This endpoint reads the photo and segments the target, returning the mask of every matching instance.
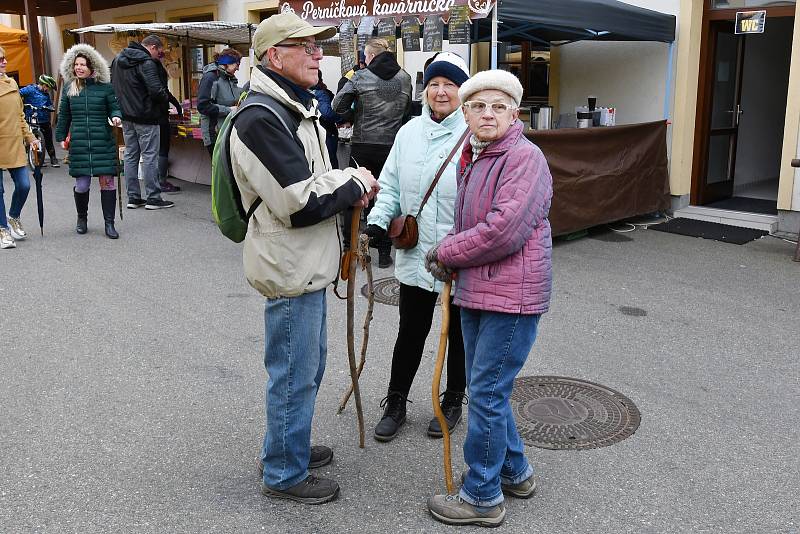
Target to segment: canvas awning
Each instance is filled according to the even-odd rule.
[[[498,19],[500,23],[498,30],[498,41],[532,41],[544,44],[553,42],[587,40],[620,41],[646,41],[673,42],[675,38],[676,18],[670,15],[634,6],[614,0],[529,0],[499,0]],[[473,39],[479,41],[491,40],[491,19],[476,21],[473,30]]]
[[[8,60],[7,71],[10,75],[14,75],[18,80],[20,86],[24,86],[33,82],[33,72],[28,43],[28,33],[25,31],[0,25],[0,44],[4,49]]]
[[[252,34],[257,25],[249,23],[234,23],[215,21],[209,22],[167,23],[137,24],[101,24],[70,30],[71,32],[79,34],[86,33],[119,33],[130,32],[149,33],[173,37],[186,38],[211,44],[245,45],[250,43]]]

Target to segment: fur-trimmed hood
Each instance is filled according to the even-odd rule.
[[[59,69],[60,73],[64,80],[65,86],[69,86],[76,78],[73,69],[74,60],[78,53],[82,53],[88,57],[93,65],[94,71],[93,75],[95,80],[102,83],[110,83],[111,79],[110,68],[107,62],[99,52],[93,47],[87,44],[80,43],[73,46],[66,51],[64,55]]]

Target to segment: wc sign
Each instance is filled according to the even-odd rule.
[[[765,9],[760,11],[736,12],[736,19],[735,34],[747,34],[764,33],[765,27],[766,13]]]

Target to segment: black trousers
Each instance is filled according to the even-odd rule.
[[[53,159],[55,159],[56,155],[55,149],[53,141],[53,133],[52,128],[50,123],[40,123],[39,126],[43,137],[46,150],[49,156]]]
[[[425,343],[431,328],[434,310],[438,294],[418,287],[400,284],[399,305],[400,318],[398,335],[393,354],[389,389],[407,395],[420,364]],[[459,308],[453,305],[451,300],[450,309],[450,324],[448,334],[447,373],[447,390],[463,393],[466,387],[465,359]]]
[[[391,145],[377,145],[371,144],[353,143],[351,146],[351,153],[349,165],[355,167],[364,167],[368,169],[376,179],[379,177],[391,149]],[[351,220],[352,221],[353,208],[349,208],[343,212],[343,224],[342,229],[344,248],[349,248]],[[380,252],[389,253],[392,245],[391,241],[387,236],[377,241],[376,247]],[[373,203],[371,203],[369,207],[363,211],[364,215],[368,215]]]
[[[171,135],[170,124],[168,120],[166,121],[161,121],[159,124],[160,130],[159,157],[169,157]]]

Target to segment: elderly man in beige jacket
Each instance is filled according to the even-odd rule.
[[[377,180],[365,169],[333,170],[325,146],[325,132],[319,124],[316,99],[308,89],[317,83],[322,50],[315,42],[335,35],[334,27],[313,27],[292,13],[283,13],[262,21],[253,36],[253,48],[260,63],[252,69],[250,89],[231,130],[230,147],[232,168],[246,208],[261,198],[261,202],[250,221],[244,245],[244,269],[249,283],[265,297],[265,364],[268,374],[266,401],[267,426],[258,463],[262,471],[262,493],[270,497],[287,499],[308,504],[320,504],[337,498],[339,487],[336,481],[314,477],[308,470],[330,463],[334,452],[326,446],[311,447],[311,426],[316,395],[324,373],[327,347],[326,322],[326,289],[338,276],[339,246],[335,215],[351,205],[366,205],[378,190]]]

